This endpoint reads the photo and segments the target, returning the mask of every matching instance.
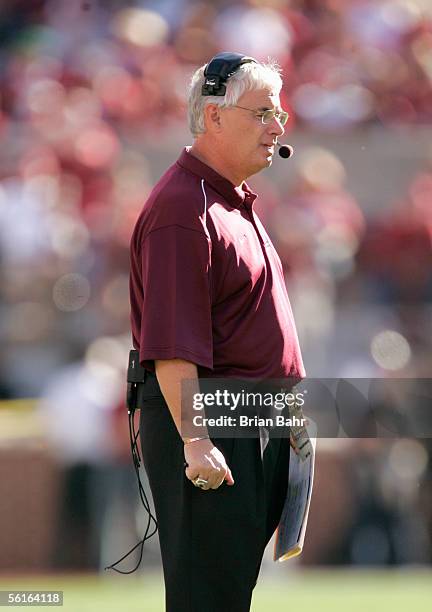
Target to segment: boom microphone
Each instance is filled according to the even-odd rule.
[[[293,155],[294,151],[293,147],[290,145],[284,145],[279,143],[275,143],[278,145],[279,149],[279,155],[283,158],[287,159],[291,157]]]

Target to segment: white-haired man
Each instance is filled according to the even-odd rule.
[[[256,197],[244,180],[271,165],[278,137],[283,135],[287,114],[280,107],[281,78],[277,67],[237,54],[219,54],[193,75],[189,100],[189,120],[194,142],[156,184],[140,215],[131,242],[131,314],[133,343],[147,372],[140,415],[140,430],[143,458],[151,487],[158,521],[166,591],[166,610],[170,612],[244,612],[250,609],[251,598],[265,548],[278,523],[286,491],[290,441],[284,438],[271,438],[263,453],[259,438],[226,438],[211,441],[205,426],[192,438],[182,438],[181,415],[181,380],[207,377],[253,379],[304,377],[303,364],[279,258],[252,206]]]

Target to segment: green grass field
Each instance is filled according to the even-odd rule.
[[[383,571],[303,571],[289,572],[283,582],[263,575],[255,591],[252,608],[253,612],[293,611],[340,612],[415,612],[427,612],[432,609],[432,571],[397,570],[393,572]],[[82,576],[30,577],[6,577],[0,575],[0,590],[49,590],[64,590],[64,610],[70,612],[163,612],[163,587],[160,577],[151,576],[115,577]],[[31,610],[47,610],[46,606],[30,606]]]

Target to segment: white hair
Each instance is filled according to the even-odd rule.
[[[193,135],[196,136],[205,132],[204,111],[205,106],[210,103],[225,107],[234,106],[245,92],[260,89],[269,88],[279,93],[282,87],[281,69],[277,63],[272,60],[267,63],[245,63],[226,81],[226,92],[224,96],[203,96],[201,90],[204,83],[204,72],[206,65],[201,66],[193,75],[190,83],[188,103],[188,113],[189,127]]]

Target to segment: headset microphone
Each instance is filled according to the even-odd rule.
[[[279,155],[283,158],[287,159],[291,157],[293,155],[294,151],[293,147],[290,145],[282,145],[278,142],[277,144],[279,148]]]

